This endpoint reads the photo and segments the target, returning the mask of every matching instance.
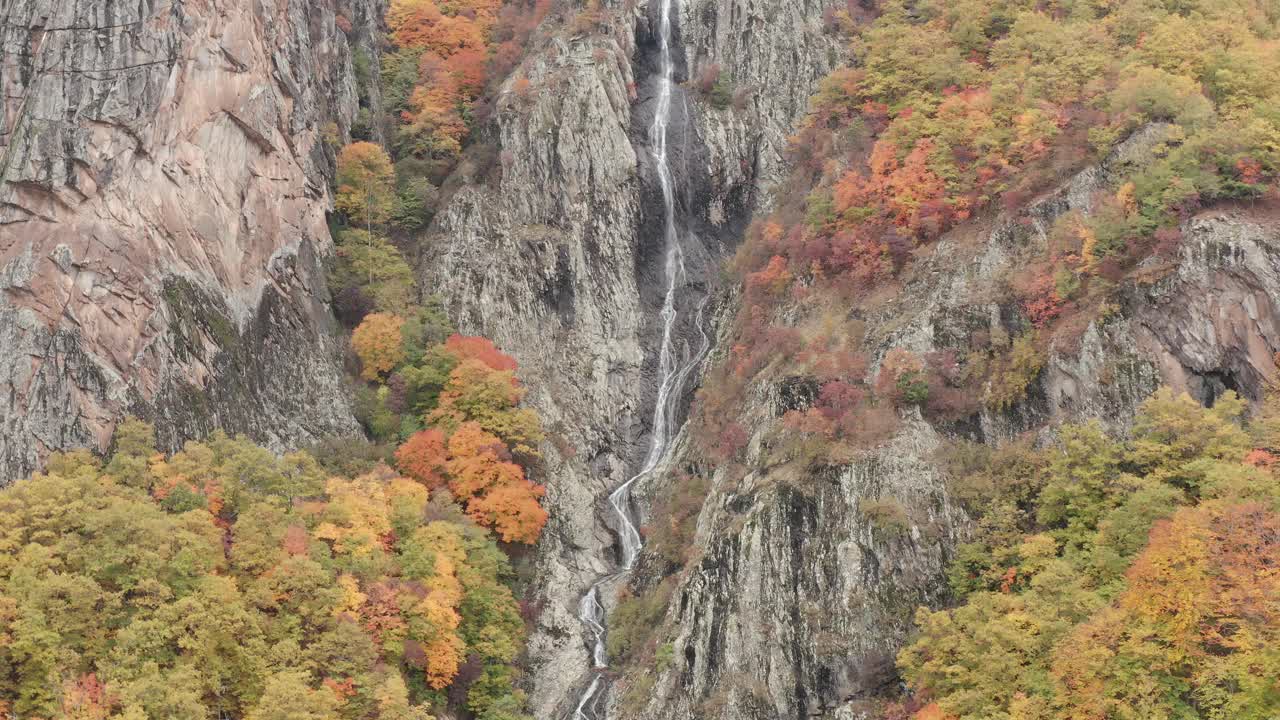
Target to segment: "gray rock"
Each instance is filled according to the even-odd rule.
[[[859,717],[858,702],[893,682],[893,657],[909,635],[911,614],[917,605],[937,606],[946,600],[944,568],[956,543],[969,533],[968,520],[947,496],[946,479],[933,454],[947,434],[962,433],[996,445],[1029,430],[1048,440],[1058,423],[1096,418],[1117,432],[1127,430],[1141,401],[1163,383],[1209,403],[1228,388],[1256,400],[1275,373],[1280,327],[1280,231],[1264,212],[1241,207],[1204,212],[1183,226],[1185,240],[1172,266],[1147,268],[1150,279],[1126,283],[1111,314],[1086,326],[1078,343],[1055,346],[1024,401],[1004,411],[982,410],[976,428],[936,428],[911,412],[892,441],[845,466],[805,470],[760,462],[765,440],[777,431],[782,383],[754,388],[740,421],[751,431],[746,466],[760,468],[738,479],[714,468],[712,491],[699,516],[695,543],[706,553],[677,586],[659,642],[671,642],[673,660],[642,707],[617,708],[622,715],[656,719],[794,717]],[[1017,334],[1017,311],[1000,305],[998,287],[1025,253],[1042,251],[1047,229],[1063,212],[1089,212],[1094,192],[1113,188],[1121,168],[1147,162],[1164,131],[1158,126],[1138,132],[1097,167],[1088,168],[1014,217],[997,218],[974,249],[971,227],[957,229],[912,266],[895,303],[867,319],[864,351],[877,361],[895,346],[921,353],[963,346],[972,331],[987,328]],[[909,528],[887,538],[858,509],[863,502],[892,500],[905,510]],[[696,451],[688,447],[675,463],[705,468]]]
[[[655,224],[658,205],[645,132],[651,121],[651,87],[642,69],[649,64],[651,5],[641,4],[634,12],[609,4],[607,33],[567,37],[544,27],[521,71],[530,85],[521,97],[514,76],[505,85],[492,129],[496,167],[486,172],[478,162],[464,162],[445,187],[461,185],[440,209],[423,243],[422,274],[426,291],[443,296],[462,331],[483,334],[517,355],[533,403],[554,435],[544,449],[550,520],[538,547],[534,588],[543,611],[529,644],[531,711],[536,718],[558,717],[571,708],[577,686],[587,678],[589,652],[576,604],[591,582],[611,569],[612,537],[601,512],[603,495],[626,478],[640,460],[653,410],[663,236]],[[715,295],[716,264],[780,176],[781,151],[837,44],[821,32],[821,5],[801,0],[767,3],[735,0],[723,3],[681,3],[679,21],[685,64],[719,61],[737,86],[758,89],[742,109],[714,109],[691,90],[677,93],[676,154],[686,222],[692,231],[686,245],[696,292]]]

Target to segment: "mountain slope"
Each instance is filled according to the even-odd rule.
[[[1274,92],[1262,89],[1277,18],[1263,3],[1202,4],[1168,9],[1123,3],[1107,6],[974,1],[959,4],[882,2],[873,14],[839,19],[854,38],[855,61],[826,80],[793,147],[794,171],[769,217],[753,227],[731,268],[742,286],[735,322],[726,325],[676,472],[652,489],[662,511],[613,632],[628,661],[616,709],[623,717],[860,717],[898,689],[897,651],[912,634],[915,607],[951,604],[947,570],[975,524],[953,490],[952,456],[964,441],[997,447],[1026,436],[1047,445],[1061,423],[1096,418],[1114,432],[1126,432],[1141,401],[1163,384],[1209,405],[1229,390],[1258,402],[1275,372],[1277,325]],[[1182,38],[1187,37],[1233,37],[1224,46]]]

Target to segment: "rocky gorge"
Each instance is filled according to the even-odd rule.
[[[742,461],[718,463],[693,438],[695,392],[706,372],[737,360],[730,332],[743,292],[725,268],[752,222],[769,214],[790,175],[788,146],[824,76],[850,60],[847,44],[832,27],[832,13],[872,4],[824,0],[607,0],[592,31],[572,27],[576,6],[552,12],[534,34],[518,72],[498,82],[492,115],[479,130],[487,149],[466,154],[442,186],[442,204],[415,239],[415,274],[462,333],[486,336],[516,357],[549,437],[540,449],[549,521],[532,555],[529,605],[537,609],[524,659],[530,715],[545,719],[871,718],[866,700],[901,688],[894,657],[911,635],[913,611],[950,602],[945,569],[975,523],[951,493],[940,449],[955,438],[996,446],[1028,433],[1047,443],[1061,423],[1094,419],[1123,434],[1146,396],[1167,385],[1209,406],[1227,390],[1260,401],[1280,353],[1280,224],[1270,203],[1217,203],[1183,219],[1177,253],[1120,282],[1114,306],[1082,328],[1075,343],[1055,343],[1020,400],[947,423],[904,409],[892,433],[860,456],[825,464],[794,462],[775,447],[786,413],[816,404],[814,378],[785,370],[750,390],[737,421],[747,433]],[[34,471],[52,451],[84,446],[107,450],[116,421],[129,413],[153,419],[164,451],[221,427],[282,452],[328,437],[360,435],[326,278],[336,147],[349,136],[359,107],[351,50],[358,46],[377,56],[380,0],[133,1],[0,0],[0,485]],[[1094,162],[1019,205],[977,214],[917,251],[887,302],[859,318],[870,379],[894,348],[920,354],[967,348],[976,334],[1010,337],[1029,325],[1004,288],[1009,273],[1046,248],[1053,223],[1070,213],[1089,217],[1098,200],[1177,142],[1167,122],[1150,122]],[[661,585],[670,596],[651,629],[664,660],[615,665],[602,650],[619,598],[651,596]],[[694,474],[708,485],[694,516],[688,564],[678,569],[639,540],[662,522],[662,501]],[[889,529],[865,511],[875,501],[906,509],[902,522]],[[673,238],[683,272],[673,275]]]
[[[437,288],[465,330],[483,334],[516,351],[533,387],[532,400],[565,447],[549,448],[549,505],[556,509],[538,549],[537,587],[543,610],[529,648],[532,712],[539,718],[568,714],[592,662],[591,640],[578,617],[578,599],[600,577],[611,573],[616,531],[604,504],[609,491],[635,473],[643,459],[657,384],[663,254],[660,199],[646,140],[656,98],[652,60],[657,3],[632,9],[616,8],[607,34],[582,37],[550,36],[544,49],[531,51],[530,83],[552,89],[524,102],[510,92],[503,97],[496,129],[505,159],[498,188],[466,184],[437,215],[424,246],[426,286]],[[822,30],[822,7],[809,3],[680,3],[674,16],[678,80],[688,78],[690,69],[715,64],[751,97],[743,110],[710,108],[685,90],[677,90],[671,136],[678,212],[687,224],[686,265],[692,291],[711,298],[708,317],[725,301],[714,270],[754,209],[767,204],[770,187],[780,180],[786,139],[818,79],[834,63],[838,45]],[[634,489],[642,506],[651,493],[649,478]],[[524,270],[513,274],[493,272],[495,260]],[[741,69],[721,58],[745,56]],[[697,341],[684,329],[679,340],[693,346]],[[750,54],[741,44],[754,37]]]

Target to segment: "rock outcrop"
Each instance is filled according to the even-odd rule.
[[[740,204],[757,213],[771,206],[774,188],[788,176],[784,154],[798,122],[805,114],[817,83],[846,58],[845,41],[826,22],[831,11],[845,8],[845,3],[816,0],[689,0],[682,4],[681,28],[691,77],[696,81],[717,77],[729,102],[723,109],[704,99],[698,106],[699,135],[707,152],[707,171],[718,193],[708,199],[708,216],[711,221],[732,217]]]
[[[281,448],[327,435],[356,433],[341,369],[341,350],[333,340],[321,259],[331,248],[326,216],[335,145],[345,137],[357,106],[348,39],[335,23],[339,11],[367,27],[380,16],[373,0],[338,9],[331,0],[136,2],[2,0],[0,9],[0,268],[0,485],[32,470],[49,451],[75,446],[105,446],[117,418],[129,412],[153,419],[165,448],[220,427]]]

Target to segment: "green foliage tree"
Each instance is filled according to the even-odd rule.
[[[328,478],[306,454],[278,457],[247,441],[216,433],[203,443],[192,442],[167,460],[153,453],[146,425],[128,422],[117,443],[120,455],[103,465],[82,451],[50,458],[49,472],[0,491],[0,706],[25,717],[211,717],[429,720],[432,703],[446,709],[445,694],[463,656],[478,657],[483,678],[450,713],[468,705],[483,718],[521,717],[522,695],[513,689],[525,629],[511,587],[515,574],[492,538],[443,495],[428,508],[428,489],[383,467],[356,479]]]
[[[494,369],[478,359],[463,359],[452,371],[440,395],[437,407],[428,417],[428,421],[451,432],[467,422],[474,422],[486,431],[498,436],[514,451],[529,456],[537,456],[536,444],[542,440],[543,435],[539,419],[531,409],[518,406],[526,391],[516,383],[513,371]]]
[[[1241,462],[1252,447],[1249,436],[1241,424],[1248,405],[1233,392],[1228,391],[1207,411],[1185,394],[1176,395],[1167,388],[1159,391],[1144,404],[1144,411],[1135,422],[1132,449],[1133,460],[1152,478],[1192,492],[1198,491],[1207,467],[1213,461]]]
[[[956,486],[967,490],[966,504],[980,513],[977,537],[959,549],[949,576],[963,603],[955,609],[917,612],[918,638],[899,655],[899,666],[912,688],[933,698],[940,713],[963,720],[982,718],[1262,717],[1280,696],[1270,639],[1280,628],[1249,600],[1272,592],[1274,574],[1256,570],[1280,550],[1273,528],[1280,524],[1280,483],[1267,450],[1250,450],[1252,438],[1270,438],[1275,401],[1266,402],[1250,428],[1245,425],[1245,402],[1228,392],[1207,409],[1185,396],[1161,389],[1141,406],[1130,441],[1111,439],[1097,423],[1061,428],[1056,445],[1032,454],[958,453],[952,468],[975,477]],[[999,497],[1010,473],[1040,476],[1024,482],[1033,493],[1013,505]]]
[[[351,288],[358,288],[370,297],[376,311],[394,314],[408,313],[414,302],[414,273],[399,250],[384,238],[367,230],[351,228],[341,231],[337,237],[337,258],[328,279],[335,293]]]
[[[397,200],[393,213],[392,221],[396,228],[406,232],[411,232],[423,228],[433,217],[436,204],[439,198],[439,190],[426,177],[409,177],[402,182],[397,194]]]
[[[106,473],[122,484],[143,489],[149,489],[151,478],[149,470],[149,462],[156,453],[154,427],[149,423],[133,418],[124,420],[117,426],[113,439],[115,450],[106,468]]]
[[[1046,479],[1037,500],[1037,521],[1043,526],[1051,529],[1060,542],[1079,548],[1089,542],[1100,518],[1111,508],[1120,490],[1121,476],[1121,446],[1106,435],[1101,426],[1095,421],[1086,425],[1065,427],[1058,437],[1063,450],[1051,460]]]
[[[245,716],[247,720],[339,720],[337,698],[329,689],[313,689],[306,674],[298,671],[285,671],[271,676],[266,682],[264,694],[254,708]]]

